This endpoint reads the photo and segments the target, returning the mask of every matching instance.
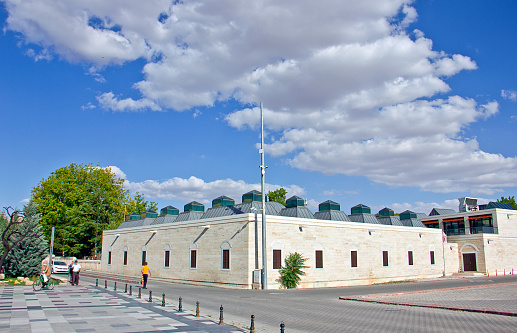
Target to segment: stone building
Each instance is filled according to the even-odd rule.
[[[318,213],[313,214],[304,204],[304,200],[296,196],[288,199],[286,206],[275,202],[266,202],[266,241],[268,289],[280,288],[278,270],[289,253],[298,252],[308,259],[300,287],[305,288],[356,285],[420,278],[440,277],[445,274],[449,275],[463,269],[470,252],[475,254],[477,271],[513,266],[516,240],[517,211],[496,207],[486,209],[482,215],[492,215],[492,224],[499,233],[480,233],[475,222],[465,235],[451,235],[449,220],[462,217],[464,221],[471,221],[469,217],[473,212],[451,213],[434,208],[432,217],[407,211],[397,215],[388,207],[373,216],[369,207],[362,204],[352,207],[350,216],[340,210],[340,204],[329,200],[320,204]],[[161,278],[179,282],[205,284],[237,288],[257,288],[256,272],[261,266],[261,225],[261,192],[252,191],[242,195],[242,203],[236,205],[234,200],[225,196],[214,199],[211,207],[205,211],[204,205],[196,201],[186,204],[183,213],[171,205],[162,209],[159,216],[153,212],[146,212],[141,215],[132,215],[115,230],[103,231],[102,271],[139,277],[142,261],[148,261],[153,278]],[[442,232],[443,225],[449,236]],[[463,239],[467,235],[474,238]]]

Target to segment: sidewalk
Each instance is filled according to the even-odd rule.
[[[517,316],[517,293],[516,282],[503,283],[486,285],[436,289],[411,292],[406,292],[387,294],[375,294],[347,297],[340,297],[341,300],[358,301],[385,304],[433,308],[462,311],[484,313],[511,316]]]
[[[145,298],[138,299],[136,295],[130,296],[125,293],[87,285],[73,286],[59,285],[53,290],[42,290],[35,293],[31,287],[0,287],[0,332],[7,332],[148,332],[198,332],[235,333],[243,331],[228,325],[219,325],[211,319],[204,317],[195,317],[194,313],[188,312],[177,312],[177,308],[167,303],[165,307],[161,307],[161,298],[159,303],[150,302]]]

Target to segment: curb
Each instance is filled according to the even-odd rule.
[[[363,298],[345,297],[339,297],[340,300],[344,300],[364,302],[391,305],[396,305],[414,307],[419,307],[441,309],[448,310],[469,312],[491,314],[501,315],[506,316],[517,317],[517,312],[513,312],[512,310],[497,310],[481,308],[474,308],[458,307],[442,305],[434,304],[429,304],[406,302],[385,301],[370,299]]]

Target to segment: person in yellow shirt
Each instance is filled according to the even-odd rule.
[[[147,262],[144,262],[144,265],[141,270],[142,275],[143,279],[143,289],[147,289],[146,287],[148,278],[151,274],[151,272]]]

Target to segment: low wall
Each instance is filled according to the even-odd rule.
[[[88,270],[99,271],[101,270],[101,260],[78,260],[78,263],[81,265],[82,269]]]

